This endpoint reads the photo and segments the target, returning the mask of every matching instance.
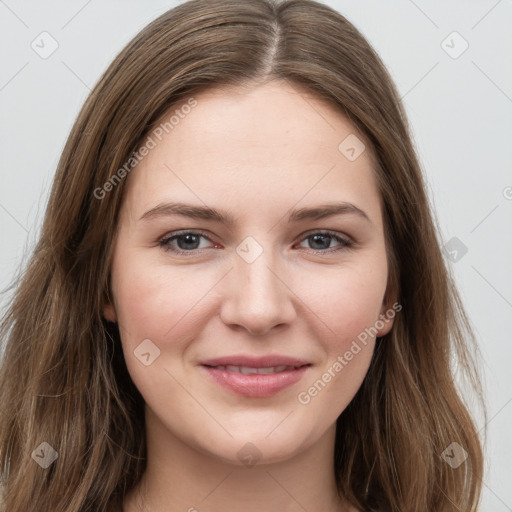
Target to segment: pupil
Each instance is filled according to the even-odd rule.
[[[183,235],[179,238],[178,239],[178,245],[180,249],[195,249],[198,242],[198,236],[193,234],[186,234],[188,235]],[[190,244],[195,247],[189,247]],[[184,242],[185,243],[181,243],[179,242]]]
[[[328,235],[314,235],[313,238],[313,245],[318,242],[319,239],[323,239],[325,243],[320,243],[320,247],[312,247],[315,249],[324,249],[329,247],[330,243],[330,238],[332,238]]]

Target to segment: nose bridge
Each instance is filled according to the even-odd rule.
[[[252,237],[247,237],[237,248],[237,253],[234,257],[233,271],[229,273],[232,281],[229,294],[226,298],[222,313],[224,323],[241,325],[254,334],[263,334],[275,326],[291,322],[295,316],[295,311],[291,298],[291,293],[280,276],[280,266],[276,256],[271,247],[267,247]]]
[[[242,261],[238,261],[234,269],[237,277],[237,282],[240,286],[238,290],[238,295],[249,303],[255,302],[265,304],[269,304],[282,292],[279,289],[279,282],[275,270],[272,273],[273,262],[273,258],[261,255],[258,259],[251,263]]]

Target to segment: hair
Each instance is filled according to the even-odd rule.
[[[4,512],[27,510],[76,511],[121,510],[124,495],[139,482],[146,466],[144,400],[130,378],[124,361],[118,327],[104,318],[102,311],[108,297],[111,257],[126,178],[120,179],[99,197],[97,191],[119,173],[170,107],[208,88],[245,85],[279,79],[326,100],[353,123],[371,146],[382,207],[389,267],[387,299],[395,297],[402,307],[389,334],[377,340],[369,371],[355,397],[337,420],[333,461],[339,494],[364,511],[472,511],[478,509],[483,471],[482,445],[469,408],[455,381],[454,359],[484,409],[476,355],[478,350],[472,329],[441,251],[438,230],[399,94],[380,58],[358,30],[337,11],[313,0],[193,0],[178,5],[151,22],[119,53],[97,83],[80,111],[61,155],[38,241],[3,318],[1,332],[4,354],[0,374],[0,468],[4,491]],[[57,461],[44,470],[33,461],[33,452],[45,441],[59,453]],[[452,468],[440,455],[453,443],[458,443],[469,456],[458,468]]]

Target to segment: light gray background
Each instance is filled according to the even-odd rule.
[[[401,0],[392,1],[362,0],[333,0],[324,2],[341,12],[365,34],[384,60],[399,88],[411,123],[418,153],[427,177],[430,194],[435,205],[444,242],[456,236],[467,248],[467,253],[451,264],[479,340],[485,373],[489,413],[487,448],[487,464],[482,511],[512,511],[511,460],[512,393],[510,363],[512,359],[512,274],[510,262],[512,251],[512,63],[512,0],[451,1]],[[113,57],[144,25],[179,2],[167,0],[106,0],[45,0],[0,0],[0,243],[0,290],[9,284],[17,268],[26,261],[37,235],[53,175],[70,128],[85,98]],[[43,60],[30,46],[44,30],[50,33],[60,46],[49,58]],[[456,30],[470,46],[458,58],[451,58],[463,48],[463,40],[452,34]],[[4,308],[8,294],[2,294],[0,305]]]

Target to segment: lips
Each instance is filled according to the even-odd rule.
[[[308,361],[282,355],[255,356],[243,355],[235,355],[229,356],[215,358],[202,361],[200,364],[207,366],[232,366],[252,368],[266,368],[284,366],[297,368],[309,364]]]
[[[270,397],[294,384],[300,380],[310,365],[307,361],[286,356],[276,355],[257,357],[238,355],[205,360],[199,364],[215,382],[233,393],[247,397],[258,398]]]

